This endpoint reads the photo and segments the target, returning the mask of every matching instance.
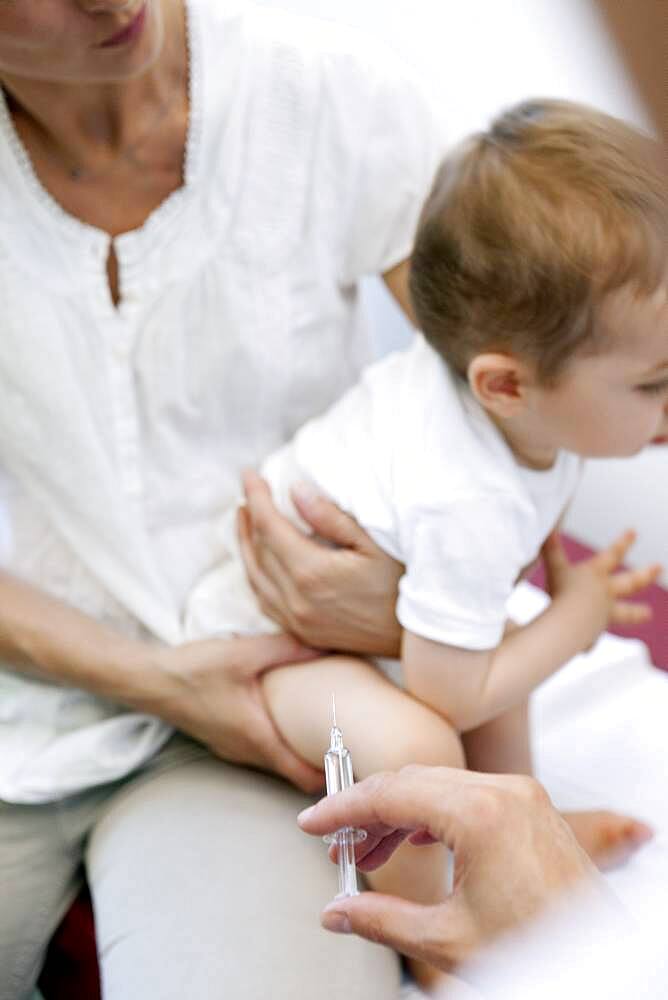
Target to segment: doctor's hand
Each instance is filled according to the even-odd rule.
[[[200,640],[175,647],[159,647],[152,655],[160,680],[151,710],[172,725],[205,744],[222,759],[277,773],[305,792],[316,793],[323,789],[323,774],[297,756],[280,735],[269,714],[262,695],[261,676],[271,668],[305,661],[314,657],[315,653],[287,635]]]
[[[268,485],[255,473],[247,472],[244,477],[246,506],[240,509],[238,525],[240,546],[248,578],[263,611],[286,631],[313,647],[376,655],[399,656],[401,632],[395,614],[396,594],[403,567],[381,550],[354,520],[322,496],[309,494],[305,489],[295,491],[293,498],[300,515],[311,527],[316,537],[305,535],[275,508]],[[318,539],[332,544],[323,545]]]
[[[341,933],[352,932],[449,971],[498,934],[536,915],[566,889],[584,881],[605,895],[599,875],[539,783],[528,777],[484,774],[449,768],[410,766],[396,773],[378,774],[301,812],[298,822],[305,832],[320,836],[347,825],[367,829],[368,837],[356,849],[360,871],[378,869],[405,839],[417,846],[440,841],[455,852],[454,893],[440,904],[427,906],[372,892],[332,901],[322,913],[323,927]]]

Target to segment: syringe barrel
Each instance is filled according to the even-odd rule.
[[[350,753],[344,744],[341,730],[334,724],[330,733],[330,747],[324,755],[324,760],[327,794],[332,795],[352,787],[354,783],[352,760]],[[348,827],[344,827],[324,838],[327,843],[336,843],[338,850],[339,896],[346,897],[358,894],[355,858],[355,844],[366,837],[366,832]]]
[[[344,747],[339,750],[330,750],[325,753],[324,758],[327,794],[331,795],[348,788],[352,787],[354,782],[351,756],[348,750]]]

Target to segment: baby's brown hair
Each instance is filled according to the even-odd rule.
[[[512,353],[532,363],[541,382],[554,382],[577,350],[596,350],[604,335],[596,321],[598,305],[608,292],[629,285],[639,294],[651,294],[665,277],[668,254],[668,193],[655,142],[629,125],[594,109],[566,101],[532,99],[499,115],[488,131],[469,138],[442,163],[420,218],[411,265],[410,291],[418,323],[431,345],[463,376],[473,356],[488,351]]]

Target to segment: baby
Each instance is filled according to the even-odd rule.
[[[442,164],[420,219],[412,260],[411,294],[420,330],[409,348],[374,364],[335,406],[303,427],[292,441],[267,459],[262,469],[280,509],[298,521],[289,493],[296,481],[308,481],[356,518],[379,545],[405,567],[396,609],[404,633],[400,665],[333,654],[306,664],[274,670],[264,677],[264,696],[279,730],[302,757],[319,765],[330,721],[331,692],[360,776],[412,762],[530,773],[526,710],[529,693],[577,653],[587,649],[610,623],[641,620],[649,610],[624,599],[653,580],[660,568],[614,573],[633,540],[629,532],[596,557],[572,567],[566,562],[552,534],[576,486],[583,456],[630,456],[668,431],[668,206],[652,142],[627,125],[592,109],[561,101],[530,101],[502,114],[487,132],[468,139]],[[246,581],[231,514],[222,524],[223,561],[194,589],[186,615],[191,636],[269,631],[277,627],[263,616]],[[426,902],[439,900],[445,890],[442,848],[406,848],[370,879],[374,888]],[[541,616],[522,628],[508,627],[505,606],[515,582],[543,550],[552,600]],[[412,970],[425,986],[432,982],[431,973],[416,962]]]

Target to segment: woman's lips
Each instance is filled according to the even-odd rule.
[[[99,48],[114,47],[127,44],[137,38],[143,29],[146,17],[147,3],[144,2],[139,11],[130,23],[118,32],[97,46]]]
[[[665,444],[668,443],[668,436],[659,436],[652,439],[651,443],[655,445]]]

